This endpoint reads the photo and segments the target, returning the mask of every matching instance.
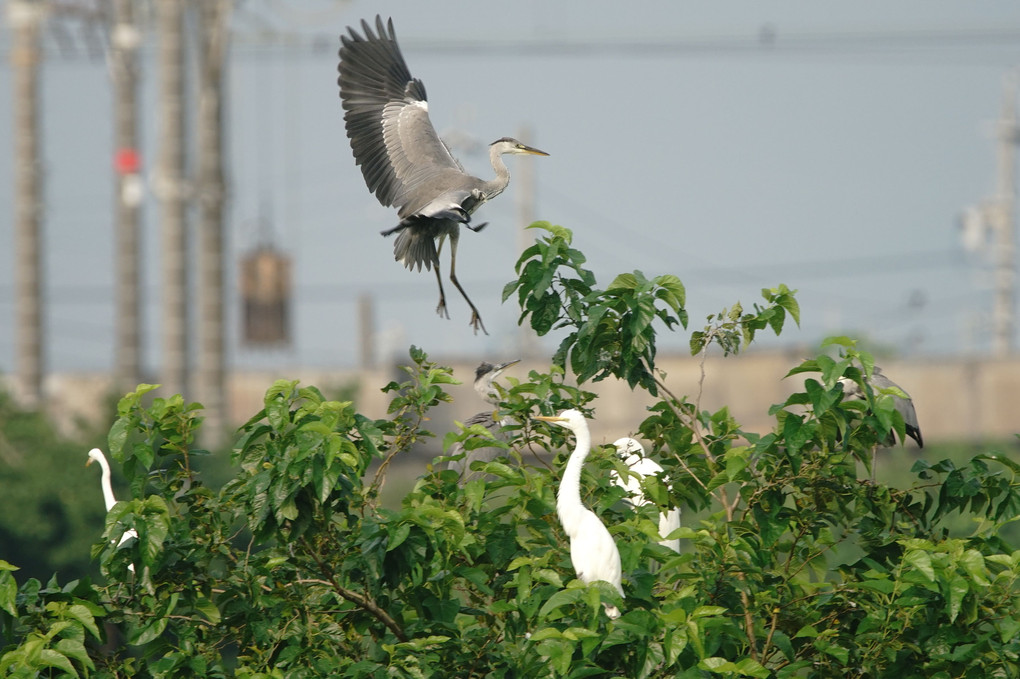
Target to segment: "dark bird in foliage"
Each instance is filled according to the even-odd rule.
[[[918,444],[919,448],[923,448],[923,441],[916,414],[915,407],[908,394],[906,398],[893,394],[892,398],[895,409],[899,412],[904,422],[906,435],[914,440]],[[879,392],[886,389],[895,388],[907,395],[907,392],[885,375],[879,366],[874,366],[870,380],[870,385],[874,391]],[[858,383],[846,377],[839,380],[843,387],[845,399],[866,400],[866,394]]]
[[[881,367],[873,366],[871,378],[867,381],[873,391],[878,392],[886,389],[895,388],[902,392],[907,398],[892,394],[894,408],[900,413],[905,425],[904,430],[907,436],[915,440],[919,447],[923,449],[923,441],[914,406],[912,400],[904,390],[882,373]],[[839,380],[843,388],[845,399],[866,400],[867,396],[861,386],[853,380],[845,377]],[[871,462],[871,479],[874,483],[877,447],[872,449]],[[895,441],[894,435],[890,434],[886,445],[892,445]]]
[[[381,233],[385,236],[397,234],[393,255],[409,269],[435,269],[440,293],[437,313],[448,318],[438,257],[446,237],[450,242],[450,279],[472,309],[471,326],[486,332],[478,311],[456,278],[455,266],[460,225],[479,232],[486,224],[470,225],[471,216],[483,203],[501,194],[509,182],[510,174],[501,157],[505,154],[549,155],[506,136],[490,144],[490,161],[497,176],[489,182],[466,173],[436,132],[429,118],[425,87],[421,81],[412,77],[398,46],[391,18],[385,25],[378,15],[374,31],[367,21],[361,21],[362,34],[348,26],[349,35],[342,35],[338,79],[347,133],[357,165],[361,167],[367,186],[384,206],[398,207],[399,224]]]
[[[455,458],[463,454],[463,458],[450,460],[447,468],[458,472],[461,476],[461,484],[472,478],[469,472],[471,463],[475,461],[488,462],[503,454],[504,449],[493,446],[487,446],[465,451],[463,442],[455,442],[448,453]],[[493,381],[507,368],[518,363],[519,359],[495,365],[483,361],[476,370],[473,389],[487,402],[496,407],[499,403],[499,395]],[[500,420],[495,410],[489,410],[472,415],[464,424],[468,427],[475,424],[480,424],[488,429],[494,438],[504,440],[503,427],[510,423],[508,419]]]

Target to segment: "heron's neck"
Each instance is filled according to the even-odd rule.
[[[494,405],[499,405],[499,400],[498,393],[495,388],[491,379],[481,379],[483,380],[476,381],[474,387],[477,394],[484,400]]]
[[[493,168],[496,173],[496,178],[484,183],[483,190],[486,200],[490,200],[502,193],[509,183],[510,178],[510,174],[508,169],[502,158],[502,154],[498,150],[497,145],[490,147],[490,161]]]
[[[584,509],[580,495],[580,478],[583,465],[590,451],[590,433],[584,428],[575,432],[576,442],[575,448],[568,461],[561,480],[557,496],[557,512],[564,529],[568,536],[573,537],[577,534]]]

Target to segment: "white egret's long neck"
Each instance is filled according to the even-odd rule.
[[[111,469],[104,457],[100,457],[96,459],[100,465],[102,471],[101,476],[101,484],[106,510],[110,511],[116,503],[112,488],[111,477]]]
[[[576,444],[565,468],[560,484],[557,496],[557,512],[568,536],[573,537],[577,534],[584,508],[581,501],[580,492],[580,478],[583,465],[590,451],[590,434],[586,425],[575,430]]]
[[[490,147],[490,162],[496,174],[496,178],[485,183],[482,190],[485,195],[485,200],[490,200],[503,192],[508,185],[510,178],[510,174],[508,169],[502,158],[502,154],[499,149],[499,145],[494,145]]]

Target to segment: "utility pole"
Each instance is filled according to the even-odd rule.
[[[1002,358],[1010,355],[1013,350],[1015,303],[1014,299],[1015,267],[1015,223],[1014,213],[1016,196],[1015,175],[1015,155],[1018,138],[1018,126],[1016,116],[1017,76],[1011,72],[1005,79],[1002,115],[998,127],[998,180],[996,206],[993,223],[994,261],[993,356]]]
[[[517,196],[520,224],[518,231],[518,255],[522,254],[526,249],[532,245],[534,238],[532,233],[526,229],[535,219],[535,211],[534,206],[536,185],[532,158],[518,164],[518,168],[515,173],[515,192]],[[538,337],[529,325],[520,325],[519,330],[519,350],[523,358],[529,358],[538,355]],[[532,136],[530,128],[526,125],[519,128],[519,140],[526,145],[532,145]]]
[[[375,324],[374,317],[373,297],[368,293],[363,293],[358,296],[357,303],[359,358],[359,365],[362,370],[376,369],[377,365]]]
[[[163,367],[161,380],[166,394],[186,393],[188,383],[188,281],[186,265],[187,248],[185,166],[184,63],[183,21],[185,3],[180,0],[157,0],[156,7],[159,38],[159,56],[161,79],[159,102],[161,117],[160,160],[154,189],[161,204],[161,227],[163,287]]]
[[[110,66],[114,92],[114,131],[116,182],[115,212],[116,254],[116,308],[115,381],[119,391],[133,390],[141,381],[140,205],[142,198],[142,182],[140,175],[138,108],[138,52],[140,37],[134,14],[135,0],[114,0]]]
[[[224,146],[223,123],[223,72],[228,34],[227,27],[231,4],[229,0],[203,0],[199,5],[199,17],[201,53],[197,132],[199,145],[198,162],[198,198],[200,207],[199,260],[199,318],[198,393],[205,410],[205,435],[210,438],[205,443],[211,446],[219,445],[226,430],[227,399],[226,395],[225,324],[224,223],[226,188],[223,156]]]
[[[44,19],[44,3],[39,0],[7,0],[7,19],[13,33],[11,52],[14,90],[13,94],[15,153],[15,216],[16,228],[17,368],[21,403],[35,409],[43,404],[44,338],[42,311],[42,185],[40,155],[39,124],[41,117],[39,108],[40,42],[41,25]]]

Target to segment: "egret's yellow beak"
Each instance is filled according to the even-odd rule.
[[[567,418],[562,417],[558,416],[537,416],[533,419],[549,422],[558,422],[567,421]]]

